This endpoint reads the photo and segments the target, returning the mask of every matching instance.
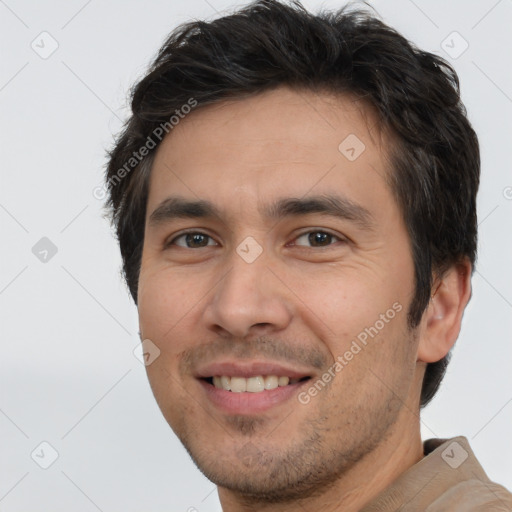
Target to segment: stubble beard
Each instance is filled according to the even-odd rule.
[[[227,422],[233,433],[234,447],[232,452],[223,454],[210,450],[196,449],[198,441],[182,435],[181,441],[199,470],[213,483],[232,492],[240,502],[248,505],[292,502],[320,495],[336,484],[344,474],[387,439],[398,416],[400,405],[399,401],[391,395],[388,402],[369,412],[367,408],[360,406],[348,413],[345,409],[343,417],[349,418],[334,428],[328,422],[329,416],[320,413],[317,418],[305,420],[299,429],[294,429],[295,437],[301,436],[294,445],[268,447],[268,441],[272,439],[272,434],[260,434],[266,431],[264,419],[245,416],[232,416]]]

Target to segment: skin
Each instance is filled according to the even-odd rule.
[[[389,140],[379,131],[372,109],[349,98],[280,88],[253,97],[200,108],[181,121],[159,147],[152,170],[138,296],[141,339],[150,339],[162,353],[147,369],[149,380],[162,413],[203,473],[216,484],[224,511],[359,510],[423,455],[419,424],[419,399],[425,364],[443,358],[458,337],[463,310],[470,296],[470,265],[465,262],[453,267],[435,284],[436,293],[416,330],[408,330],[406,313],[414,293],[414,271],[408,235],[400,211],[384,178],[389,171],[386,149]],[[305,405],[295,397],[261,414],[228,415],[210,401],[193,373],[198,367],[212,359],[282,361],[307,370],[312,379],[299,389],[304,392],[350,348],[352,341],[397,303],[403,308]],[[258,207],[284,197],[306,198],[335,192],[368,209],[374,221],[370,231],[354,222],[318,213],[269,220]],[[211,201],[223,212],[215,219],[172,219],[152,226],[148,216],[170,195]],[[355,134],[366,146],[357,160],[349,161],[337,148],[349,134]],[[248,264],[235,249],[249,235],[263,248],[259,258]],[[188,229],[208,235],[199,246],[187,247],[185,237],[176,238]],[[307,234],[320,231],[332,234],[317,245]]]

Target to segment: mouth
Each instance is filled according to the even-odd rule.
[[[228,362],[214,363],[201,368],[195,376],[201,385],[209,402],[224,413],[251,415],[268,411],[275,408],[289,400],[313,377],[314,373],[267,362]]]
[[[249,377],[222,375],[203,378],[204,381],[218,389],[220,389],[234,393],[259,393],[273,390],[278,388],[292,385],[309,380],[311,376],[306,376],[299,378],[292,378],[288,376],[268,375],[264,376],[260,375]]]

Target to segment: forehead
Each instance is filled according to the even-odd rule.
[[[339,192],[345,196],[370,205],[376,201],[394,201],[385,180],[388,164],[386,146],[375,113],[366,105],[349,97],[280,88],[247,98],[200,107],[180,121],[159,146],[152,169],[148,205],[148,214],[170,194],[197,199],[207,199],[215,203],[224,203],[226,210],[237,207],[249,210],[254,202],[255,211],[261,211],[266,198],[301,197]]]

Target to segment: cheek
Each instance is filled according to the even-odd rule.
[[[186,432],[185,423],[186,419],[195,418],[197,411],[194,407],[195,402],[190,400],[190,396],[184,387],[175,376],[172,359],[168,354],[162,353],[161,356],[150,365],[146,367],[147,376],[154,397],[161,411],[167,422],[176,433],[180,433]]]
[[[362,273],[344,271],[340,272],[331,272],[329,276],[321,277],[317,275],[310,278],[301,277],[297,288],[298,304],[301,304],[302,314],[309,325],[314,325],[326,334],[327,338],[336,338],[340,340],[347,340],[350,336],[355,336],[371,322],[372,324],[379,318],[379,314],[385,312],[393,303],[385,285],[381,283],[377,285],[372,282],[366,282]]]
[[[155,342],[162,351],[178,352],[184,348],[180,345],[185,346],[185,338],[176,334],[182,330],[186,329],[194,312],[200,301],[200,294],[195,292],[189,282],[185,282],[169,272],[156,270],[149,272],[141,272],[138,301],[138,314],[142,339],[148,338]]]
[[[181,284],[179,279],[162,269],[154,269],[142,271],[140,276],[138,308],[139,324],[142,339],[150,339],[160,350],[159,356],[150,364],[146,368],[147,376],[154,396],[164,416],[173,429],[180,429],[180,422],[187,404],[186,392],[181,384],[178,372],[179,356],[187,346],[187,337],[180,334],[190,331],[190,322],[189,318],[192,300],[190,288]]]
[[[301,279],[297,295],[304,298],[301,307],[302,320],[316,336],[324,342],[334,361],[341,357],[343,364],[343,374],[358,381],[366,374],[369,368],[381,368],[385,374],[394,360],[403,359],[402,355],[395,352],[405,350],[403,344],[406,328],[406,306],[403,302],[404,292],[394,279],[381,279],[375,272],[367,273],[346,269],[337,275],[332,271],[329,277],[317,276],[311,279]]]

